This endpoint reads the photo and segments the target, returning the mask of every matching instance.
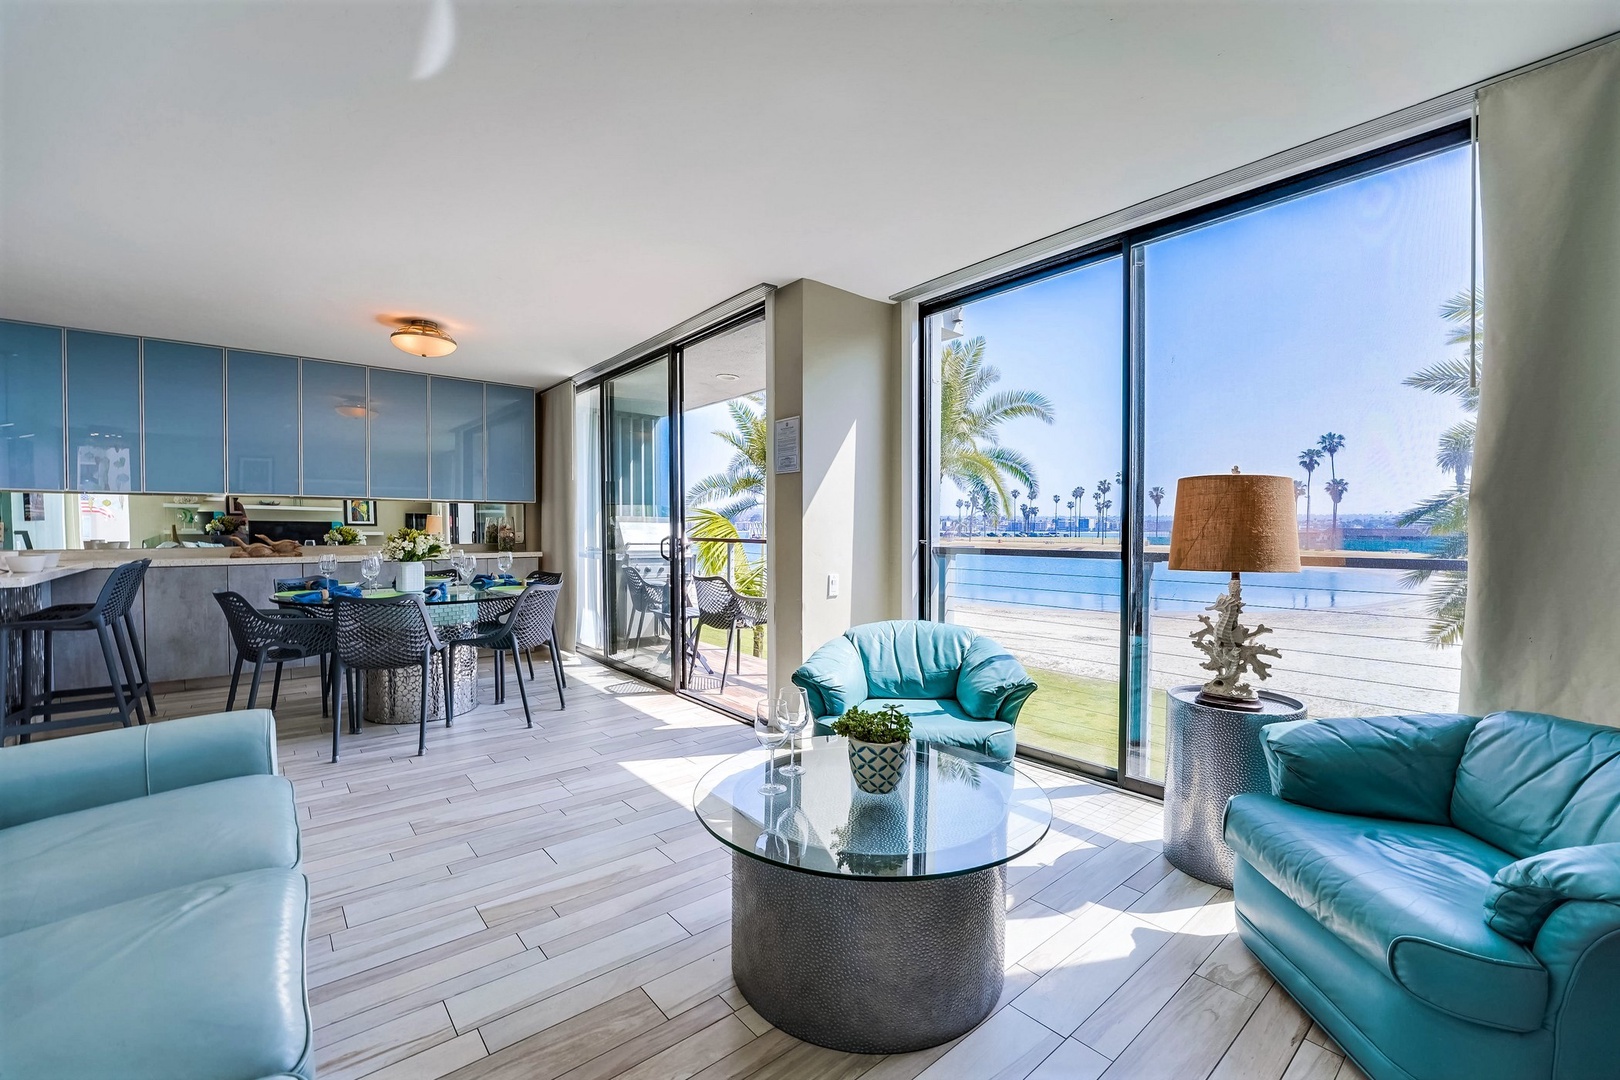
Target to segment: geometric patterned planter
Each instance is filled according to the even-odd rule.
[[[869,743],[850,737],[847,742],[851,772],[857,785],[863,792],[880,795],[892,792],[902,777],[909,742]]]

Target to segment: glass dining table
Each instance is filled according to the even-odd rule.
[[[523,584],[483,586],[445,583],[444,591],[425,591],[422,598],[429,621],[443,639],[466,635],[479,623],[501,618],[523,593]],[[422,689],[420,668],[412,667],[366,672],[365,719],[379,724],[400,725],[418,723]],[[450,676],[455,712],[459,715],[479,706],[477,649],[457,649]],[[322,589],[282,590],[271,594],[270,601],[282,609],[303,611],[313,617],[331,617],[332,597]],[[429,719],[444,719],[443,669],[436,663],[429,666],[428,711]],[[362,595],[368,599],[404,596],[394,588],[362,589]],[[358,583],[340,583],[348,587],[359,588]]]

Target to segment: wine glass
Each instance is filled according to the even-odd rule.
[[[360,569],[364,584],[364,590],[374,590],[376,582],[381,572],[381,560],[378,554],[369,554],[362,560]]]
[[[330,578],[335,576],[337,568],[337,559],[335,554],[331,553],[324,553],[320,555],[318,563],[320,574],[324,577]]]
[[[455,575],[457,584],[464,584],[468,577],[467,568],[468,558],[464,550],[458,547],[452,550],[449,561],[451,568]]]
[[[497,566],[500,573],[504,575],[510,573],[514,561],[512,552],[508,551],[501,551],[497,557]]]
[[[777,714],[779,723],[789,735],[790,763],[779,771],[791,776],[801,775],[805,769],[793,760],[799,735],[810,722],[810,714],[806,690],[797,686],[788,686],[780,689],[777,696]]]
[[[757,702],[754,727],[756,736],[768,753],[766,783],[758,789],[760,794],[775,795],[785,793],[788,788],[774,781],[774,752],[787,737],[787,730],[782,727],[772,702],[767,699]]]

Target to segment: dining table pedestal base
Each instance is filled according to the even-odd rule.
[[[416,725],[420,719],[421,686],[422,674],[419,667],[367,671],[365,694],[365,720],[375,723],[393,725]],[[452,681],[454,708],[457,716],[469,712],[479,705],[477,649],[457,648],[452,666]],[[435,657],[429,667],[428,719],[443,721],[444,717],[443,669],[440,658]]]
[[[737,987],[762,1018],[795,1038],[841,1051],[865,1054],[904,1053],[939,1045],[968,1032],[992,1012],[1004,987],[1005,877],[1002,865],[955,876],[923,879],[836,877],[793,869],[740,853],[733,853],[732,970]]]

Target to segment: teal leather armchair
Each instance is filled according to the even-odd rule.
[[[857,626],[817,649],[791,678],[807,692],[817,734],[831,734],[831,724],[853,706],[874,709],[893,703],[910,716],[916,741],[971,749],[1002,760],[1011,760],[1016,750],[1015,724],[1023,704],[1038,687],[1018,661],[988,637],[966,626],[927,621],[888,621]]]
[[[0,749],[0,984],[7,992],[0,1013],[0,1077],[237,1080],[313,1076],[312,1033],[305,983],[305,941],[309,902],[291,783],[276,774],[274,719],[266,710],[190,718]]]
[[[1251,951],[1373,1080],[1608,1080],[1620,1075],[1612,1031],[1620,1010],[1620,731],[1538,714],[1504,711],[1485,717],[1431,715],[1341,719],[1272,725],[1260,735],[1271,772],[1272,795],[1239,795],[1228,803],[1224,834],[1237,855],[1234,885],[1239,932]]]

